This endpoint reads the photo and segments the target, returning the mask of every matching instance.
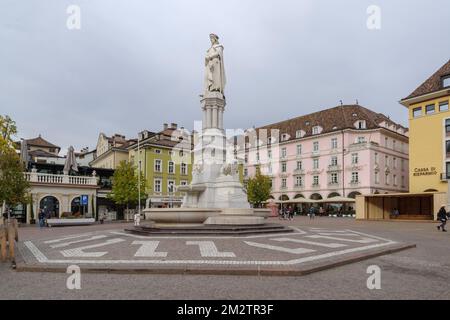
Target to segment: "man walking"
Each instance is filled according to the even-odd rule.
[[[447,232],[447,230],[445,230],[445,226],[447,222],[448,216],[447,218],[447,213],[445,209],[446,207],[446,205],[442,205],[437,215],[438,220],[442,223],[436,227],[438,228],[436,229],[441,230],[441,228],[443,232]]]
[[[310,219],[314,219],[315,215],[315,210],[314,206],[311,206],[309,210],[309,215]]]

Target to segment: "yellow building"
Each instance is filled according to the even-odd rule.
[[[116,134],[111,137],[106,136],[104,133],[100,133],[97,144],[96,148],[96,152],[95,159],[90,162],[90,166],[96,168],[116,169],[120,162],[123,161],[128,162],[129,158],[128,152],[127,148],[138,141],[135,139],[128,140],[122,135]]]
[[[401,100],[400,103],[409,109],[409,163],[410,167],[409,174],[410,193],[437,192],[447,192],[448,186],[447,180],[450,179],[450,113],[449,109],[450,93],[450,60],[437,71],[407,97]]]

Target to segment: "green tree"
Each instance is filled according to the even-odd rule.
[[[112,180],[112,190],[108,197],[109,198],[119,205],[126,205],[127,209],[131,206],[137,205],[139,200],[138,180],[138,176],[136,168],[130,163],[124,162],[126,161],[121,161],[114,174]],[[141,201],[145,201],[147,194],[145,193],[146,187],[146,183],[142,172],[140,178],[141,184],[140,188],[141,192]]]
[[[14,143],[12,137],[16,135],[17,133],[17,127],[15,121],[14,121],[8,116],[1,116],[0,114],[0,153],[3,153],[12,150],[14,150]]]
[[[29,201],[28,197],[29,185],[23,174],[24,170],[23,164],[22,164],[18,155],[13,150],[9,150],[0,152],[0,202],[9,207],[14,207],[21,203],[28,203]]]
[[[268,199],[269,199],[271,192],[271,181],[270,177],[263,175],[257,167],[255,176],[249,179],[247,185],[247,194],[248,200],[253,206],[258,208],[261,207],[262,203]]]

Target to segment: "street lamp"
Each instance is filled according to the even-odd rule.
[[[141,212],[141,189],[140,191],[141,184],[140,180],[141,172],[141,168],[140,149],[140,135],[138,132],[138,213],[140,218]]]

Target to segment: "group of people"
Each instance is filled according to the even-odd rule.
[[[281,210],[279,212],[279,219],[289,220],[293,220],[294,218],[294,208],[291,206],[286,207],[282,206]]]

